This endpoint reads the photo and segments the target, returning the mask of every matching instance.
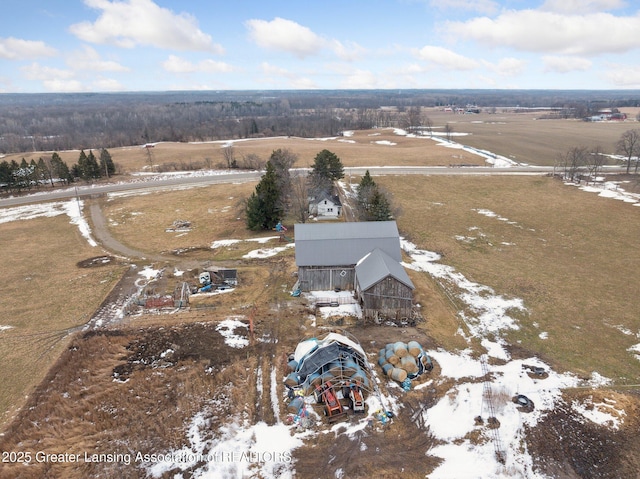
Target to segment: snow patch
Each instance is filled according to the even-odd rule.
[[[244,322],[240,321],[239,317],[231,317],[233,318],[228,318],[222,321],[217,325],[216,329],[225,339],[225,343],[229,346],[235,348],[243,348],[249,345],[249,341],[247,337],[237,335],[234,331],[238,328],[242,328],[247,329],[248,327]]]

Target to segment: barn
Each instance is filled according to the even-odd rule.
[[[410,317],[414,286],[401,264],[402,259],[398,229],[395,220],[383,222],[351,222],[311,224],[296,224],[295,230],[296,265],[298,269],[298,286],[301,291],[324,291],[340,289],[354,291],[365,312],[365,317]]]
[[[355,294],[361,305],[365,318],[388,317],[398,319],[411,317],[414,285],[402,265],[381,250],[376,248],[359,261],[355,267]]]
[[[295,224],[295,247],[299,286],[302,291],[322,291],[338,289],[355,290],[355,266],[358,261],[378,247],[396,261],[401,262],[401,254],[398,229],[394,220],[384,222],[351,222],[308,224]]]

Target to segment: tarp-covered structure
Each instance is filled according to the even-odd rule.
[[[292,371],[287,377],[285,381],[286,386],[305,395],[311,395],[317,387],[329,382],[337,389],[342,388],[347,388],[356,383],[366,392],[373,386],[370,367],[364,351],[356,340],[339,333],[331,332],[321,339],[317,338],[307,339],[299,343],[289,362],[289,366]]]

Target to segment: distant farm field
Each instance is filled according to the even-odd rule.
[[[156,143],[151,149],[140,145],[109,150],[114,161],[122,172],[129,173],[144,171],[151,172],[159,165],[187,168],[199,167],[206,168],[225,167],[224,149],[233,144],[234,155],[238,160],[253,153],[266,161],[274,150],[281,148],[289,149],[299,157],[294,167],[309,167],[319,151],[326,148],[337,154],[346,166],[384,166],[388,165],[411,166],[443,166],[465,164],[485,165],[484,158],[471,153],[445,147],[428,138],[428,134],[424,129],[426,138],[409,138],[397,134],[393,128],[378,129],[347,132],[346,136],[310,139],[293,137],[259,138],[197,143]],[[433,135],[444,139],[444,126],[450,124],[453,141],[475,148],[490,151],[519,163],[553,166],[559,155],[576,146],[594,147],[599,146],[605,154],[615,154],[616,143],[624,131],[640,128],[635,118],[640,109],[622,109],[628,116],[628,121],[590,122],[573,119],[540,119],[544,113],[521,113],[505,112],[473,114],[456,114],[438,109],[423,109],[423,115],[431,119]],[[43,153],[6,154],[6,161],[37,160]],[[58,152],[69,166],[77,162],[79,151]]]

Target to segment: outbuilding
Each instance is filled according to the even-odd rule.
[[[414,285],[402,265],[393,259],[380,249],[375,249],[358,262],[355,267],[355,294],[361,306],[365,318],[373,318],[384,317],[398,319],[411,317]]]

